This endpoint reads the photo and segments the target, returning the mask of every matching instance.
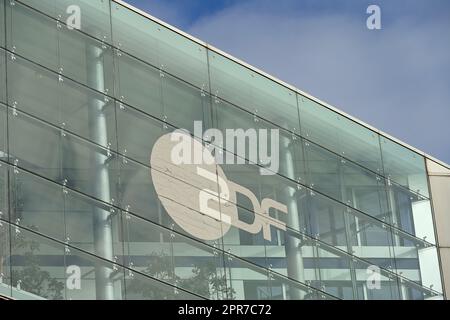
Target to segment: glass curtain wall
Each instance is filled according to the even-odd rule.
[[[425,163],[422,156],[306,97],[114,1],[102,0],[0,0],[0,293],[19,299],[411,299],[443,298]],[[272,199],[286,205],[288,214],[271,207],[267,215],[286,224],[284,228],[269,227],[270,238],[262,232],[251,233],[233,225],[214,240],[202,240],[179,226],[166,211],[166,203],[180,207],[179,197],[166,198],[162,205],[155,188],[150,160],[152,148],[160,137],[177,129],[185,129],[192,135],[216,146],[222,154],[239,164],[216,164],[216,172],[222,170],[227,179],[251,192],[261,204],[264,199]],[[195,121],[201,121],[203,129],[279,130],[279,167],[268,174],[271,168],[195,132]],[[240,220],[248,224],[262,217],[248,197],[239,196],[231,201]],[[178,183],[184,188],[200,193],[203,188],[200,181],[183,180]],[[80,25],[75,29],[70,22],[77,10],[81,13]],[[169,171],[159,172],[166,179],[179,179]],[[229,201],[221,194],[215,194],[214,202]]]

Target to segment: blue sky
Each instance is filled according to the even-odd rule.
[[[131,4],[271,74],[408,143],[450,164],[450,0],[392,0],[376,1],[354,0],[138,0],[126,0]],[[381,7],[382,30],[367,30],[366,25],[366,9],[371,3]]]

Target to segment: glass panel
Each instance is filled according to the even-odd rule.
[[[224,273],[222,256],[218,250],[191,239],[182,236],[170,230],[128,214],[125,214],[125,236],[127,256],[127,265],[138,271],[161,281],[175,285],[180,288],[209,299],[226,299],[228,295],[227,284]]]
[[[124,269],[111,262],[106,261],[70,247],[66,252],[65,262],[66,264],[66,299],[71,300],[124,300],[125,296]]]
[[[204,92],[182,81],[168,75],[164,75],[162,83],[162,100],[164,119],[172,125],[176,127],[185,129],[194,134],[194,121],[201,121],[204,129],[208,128],[210,124],[211,110],[211,97]]]
[[[119,211],[104,203],[70,190],[66,189],[64,193],[65,226],[66,230],[66,237],[70,245],[88,252],[107,260],[119,262],[123,255],[123,245],[119,236],[121,228],[121,221]]]
[[[63,75],[82,83],[100,92],[112,94],[114,89],[114,75],[113,52],[112,48],[104,43],[91,38],[75,30],[70,30],[66,28],[61,28],[58,33],[59,41],[60,71]]]
[[[7,2],[7,25],[9,29],[7,31],[7,39],[8,49],[26,57],[35,62],[48,67],[54,70],[58,70],[59,62],[57,58],[58,38],[57,23],[53,20],[17,2],[15,2],[13,6],[10,1]]]
[[[25,60],[20,58],[14,60],[8,59],[9,104],[23,111],[88,139],[105,147],[115,148],[116,144],[115,125],[115,114],[112,101],[101,94],[67,79],[58,82],[58,75]],[[98,131],[102,128],[105,132]]]
[[[10,263],[10,235],[9,231],[11,226],[6,222],[1,219],[6,217],[0,217],[0,293],[2,295],[11,296],[11,286]]]
[[[353,262],[355,268],[357,284],[357,287],[362,289],[357,291],[358,295],[357,299],[362,300],[398,300],[400,297],[398,282],[398,278],[394,274],[390,273],[385,270],[364,261],[355,259]]]
[[[436,244],[435,237],[432,211],[430,201],[429,199],[417,194],[394,183],[390,183],[387,188],[392,214],[393,225],[420,239],[432,244]]]
[[[26,60],[19,57],[11,58],[8,59],[8,100],[9,105],[46,120],[58,126],[62,125],[62,121],[59,110],[59,106],[60,102],[58,98],[58,93],[61,87],[58,83],[58,76],[55,74]]]
[[[342,176],[343,192],[342,190],[343,202],[359,210],[380,220],[389,221],[389,212],[388,208],[385,181],[382,177],[377,175],[358,166],[341,159],[340,164],[339,165],[342,171]]]
[[[10,138],[10,160],[16,165],[31,169],[33,172],[57,181],[62,181],[61,176],[61,157],[60,142],[61,134],[56,129],[49,127],[10,108],[9,134]]]
[[[162,83],[160,73],[158,70],[126,54],[121,53],[116,60],[116,72],[117,98],[126,103],[150,115],[160,118],[162,118],[163,111],[162,106]]]
[[[308,139],[367,168],[381,174],[383,173],[382,169],[381,154],[378,134],[335,112],[305,97],[299,95],[299,101],[301,128],[302,135]]]
[[[340,185],[341,183],[339,175],[340,160],[338,156],[327,151],[317,146],[305,141],[305,154],[307,161],[307,166],[310,186],[314,189],[335,199],[342,201],[342,195]]]
[[[244,158],[253,163],[257,163],[264,166],[266,175],[277,173],[291,179],[302,183],[306,183],[306,179],[305,166],[302,147],[300,138],[285,130],[281,129],[270,123],[245,111],[235,107],[224,101],[216,99],[214,106],[214,120],[213,124],[222,134],[222,141],[213,141],[213,144],[221,146],[230,153],[224,154],[223,161],[228,163],[227,156],[232,156],[232,153],[236,154],[243,160]],[[237,159],[233,159],[230,163],[236,163]],[[244,153],[239,151],[243,149]],[[243,148],[238,147],[242,145]]]
[[[27,228],[61,241],[65,241],[64,215],[64,208],[63,187],[23,171],[10,169],[11,180],[10,184],[11,200],[11,221]]]
[[[208,91],[208,73],[206,49],[202,46],[137,13],[136,13],[117,3],[112,6],[112,22],[114,39],[114,45],[156,67],[182,79],[192,84],[197,87]]]
[[[176,288],[170,285],[152,278],[143,275],[139,273],[128,270],[127,269],[125,282],[126,286],[126,299],[129,300],[201,300],[201,297],[197,296],[182,289]]]
[[[233,299],[233,291],[229,288],[224,268],[224,261],[223,254],[216,248],[204,245],[199,242],[177,234],[173,234],[172,238],[174,259],[175,275],[177,286],[196,294],[209,299]]]
[[[305,225],[304,232],[312,237],[335,247],[338,247],[345,251],[348,251],[347,246],[348,239],[350,236],[350,229],[348,225],[347,217],[345,216],[346,208],[343,204],[316,193],[308,189],[302,189],[297,194],[297,201],[293,204],[298,212],[295,216],[298,216],[300,221],[305,221],[302,225]],[[289,220],[295,221],[297,217],[288,217]],[[292,222],[287,225],[292,228],[294,224]],[[294,229],[302,231],[302,229],[294,228]]]
[[[412,281],[402,278],[400,288],[401,286],[402,299],[405,300],[444,300],[442,293],[429,289],[418,284]]]
[[[387,206],[387,197],[383,179],[375,174],[347,161],[328,151],[308,142],[305,142],[305,151],[307,162],[307,166],[309,173],[309,180],[311,188],[342,202],[352,206],[368,214],[378,218],[387,220],[389,217]]]
[[[253,232],[248,232],[249,226],[239,227],[234,223],[228,231],[224,230],[223,241],[224,250],[243,259],[262,267],[268,267],[268,262],[266,261],[265,250],[265,240],[260,229]],[[255,220],[261,216],[255,216],[255,213],[246,209],[237,206],[237,213],[240,224],[244,223],[248,225],[256,224],[256,229],[258,226],[259,220]],[[270,232],[270,239],[276,243],[276,234]]]
[[[210,51],[209,56],[211,83],[211,93],[225,100],[265,119],[272,122],[281,127],[291,131],[299,132],[299,121],[296,94],[290,90],[263,76],[217,53]]]
[[[208,127],[209,123],[210,97],[205,93],[194,87],[184,82],[166,74],[162,77],[160,71],[133,58],[125,54],[121,54],[117,60],[118,88],[119,98],[124,102],[150,115],[154,116],[180,128],[184,128],[193,132],[194,126],[194,121],[203,121]],[[128,108],[122,105],[122,109]]]
[[[399,184],[427,197],[429,196],[428,185],[424,157],[386,138],[381,138],[381,146],[383,157],[384,170],[387,177],[390,178]]]
[[[436,248],[430,244],[413,237],[410,235],[394,229],[394,235],[393,240],[395,245],[394,250],[397,273],[403,277],[424,287],[423,290],[419,290],[423,298],[437,295],[438,293],[442,293],[442,285],[440,275],[439,265]],[[403,296],[411,295],[415,296],[418,292],[402,291]],[[408,282],[404,284],[408,287]]]
[[[354,255],[363,259],[375,265],[395,272],[395,262],[393,248],[393,238],[391,228],[385,223],[375,219],[367,215],[362,214],[358,211],[347,208],[345,212],[348,220],[351,238],[348,251],[351,251]]]
[[[442,285],[439,260],[438,255],[437,248],[432,246],[423,249],[419,249],[418,251],[420,270],[421,279],[421,283],[425,288],[429,288],[435,292],[429,294],[432,296],[436,295],[436,293],[443,293]]]
[[[132,108],[116,103],[117,117],[117,128],[119,143],[119,152],[129,157],[146,165],[149,165],[150,156],[153,146],[159,137],[166,133],[171,132],[174,128],[170,127],[164,128],[164,123],[161,121],[148,116]]]
[[[333,250],[331,247],[323,246],[318,242],[312,242],[312,262],[316,270],[316,276],[319,278],[315,281],[311,281],[311,285],[325,292],[341,299],[354,299],[356,293],[353,289],[352,276],[354,272],[351,262],[351,257],[337,250]]]
[[[8,31],[8,48],[12,51],[63,75],[85,84],[101,92],[113,92],[113,51],[110,47],[75,30],[70,30],[44,15],[17,2],[8,11],[8,23],[11,27]]]
[[[67,25],[68,21],[73,23],[75,21],[73,16],[75,13],[73,5],[78,6],[80,10],[80,30],[93,36],[99,39],[103,39],[110,43],[111,39],[110,12],[110,1],[98,0],[20,0],[20,1],[49,15],[56,19],[58,19]]]
[[[271,299],[271,290],[268,270],[259,267],[229,254],[225,254],[225,260],[226,276],[229,282],[229,288],[231,296],[230,300],[267,300]]]
[[[175,284],[174,256],[170,230],[164,228],[153,223],[147,222],[139,218],[124,212],[124,234],[123,238],[125,249],[125,264],[131,268],[141,273],[166,283]]]
[[[63,137],[61,144],[62,146],[62,167],[63,178],[67,181],[67,185],[76,190],[85,193],[105,202],[114,203],[117,198],[117,187],[118,173],[117,162],[112,160],[116,156],[109,151],[75,137],[68,134]]]
[[[163,225],[168,225],[167,218],[160,203],[152,182],[151,175],[151,171],[149,167],[141,165],[131,160],[123,158],[120,165],[120,200],[119,202],[122,208],[153,222]]]
[[[9,127],[11,140],[10,139],[11,152],[15,165],[29,170],[76,190],[90,195],[105,202],[112,202],[117,198],[116,193],[117,173],[115,161],[110,161],[114,155],[108,150],[99,147],[53,127],[48,126],[17,111],[13,111]]]
[[[204,93],[203,94],[197,89],[175,78],[165,75],[162,79],[151,66],[148,70],[146,65],[142,64],[142,68],[135,64],[141,64],[142,63],[128,56],[122,55],[118,60],[119,88],[119,92],[124,102],[150,115],[162,120],[167,127],[171,126],[186,129],[194,134],[194,121],[201,121],[205,127],[210,125],[210,97]],[[137,113],[127,106],[119,103],[118,113],[119,129],[119,139],[132,143],[136,142],[127,141],[128,136],[136,134],[135,138],[139,141],[148,138],[145,136],[137,137],[144,131],[148,131],[159,122],[140,113]],[[133,115],[133,123],[139,125],[130,127],[127,121],[131,121],[130,115]],[[158,126],[163,127],[162,121]],[[172,128],[167,130],[173,130],[176,128]],[[124,136],[122,139],[121,132]],[[129,148],[125,148],[130,152]],[[147,163],[148,159],[144,161]]]
[[[270,273],[271,300],[313,300],[333,298],[324,293],[320,293],[316,290],[311,287],[307,287],[304,285],[275,273]]]
[[[65,280],[66,274],[64,258],[65,249],[63,245],[16,226],[13,229],[11,243],[12,286],[13,284],[12,295],[13,298],[30,300],[41,299],[60,300],[65,298]]]

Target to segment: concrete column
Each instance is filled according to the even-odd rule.
[[[305,273],[302,254],[301,240],[293,237],[288,237],[285,246],[287,261],[287,272],[289,277],[305,284]],[[296,197],[296,190],[291,187],[286,187],[285,194],[286,195],[285,202],[288,208],[287,223],[288,227],[297,230],[302,230],[299,216],[299,212]],[[295,177],[294,160],[291,151],[289,147],[290,141],[287,137],[280,137],[281,146],[280,150],[285,156],[285,161],[282,165],[286,167],[287,172],[286,172],[289,177]],[[290,299],[304,299],[305,291],[298,289],[290,288]]]
[[[94,244],[96,254],[111,261],[113,260],[112,234],[110,216],[110,212],[97,206],[93,206]],[[100,153],[95,153],[91,158],[91,165],[94,169],[92,173],[93,187],[92,185],[93,196],[106,202],[111,201],[109,175],[108,168],[106,164],[108,155]],[[106,146],[108,142],[106,118],[104,112],[105,102],[97,98],[89,99],[89,128],[91,138],[96,142],[102,145]],[[88,85],[93,88],[101,92],[105,91],[103,63],[102,58],[103,50],[96,46],[90,44],[87,48],[87,59]],[[95,268],[96,291],[97,299],[102,300],[110,300],[114,299],[113,283],[111,278],[112,270],[109,268],[98,264]]]

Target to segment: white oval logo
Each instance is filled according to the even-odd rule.
[[[150,161],[152,178],[156,192],[166,211],[179,226],[191,235],[204,240],[215,240],[224,236],[229,230],[232,225],[238,228],[254,234],[259,233],[262,228],[264,238],[271,241],[270,225],[286,231],[286,224],[269,216],[269,209],[273,208],[287,214],[286,206],[271,199],[263,199],[260,204],[253,192],[240,185],[228,180],[221,167],[217,164],[213,155],[201,142],[193,138],[183,130],[176,130],[160,137],[153,147]],[[239,220],[236,198],[237,192],[248,198],[253,205],[254,221],[250,224]]]
[[[229,205],[227,199],[236,204],[236,193],[230,193],[226,184],[222,184],[225,190],[219,190],[218,179],[226,182],[227,179],[222,169],[216,165],[214,158],[201,143],[187,134],[174,132],[161,136],[153,147],[151,158],[151,173],[155,189],[166,211],[179,226],[189,233],[201,239],[208,240],[215,240],[222,237],[231,227],[231,216],[237,216],[237,209],[235,205]],[[189,148],[183,149],[191,154],[191,161],[187,163],[177,163],[173,158],[173,152],[177,152],[177,147],[181,143],[189,143]],[[194,155],[202,153],[205,158],[202,164],[194,164]],[[180,157],[190,157],[186,154],[180,154]],[[219,191],[222,193],[219,201]]]

